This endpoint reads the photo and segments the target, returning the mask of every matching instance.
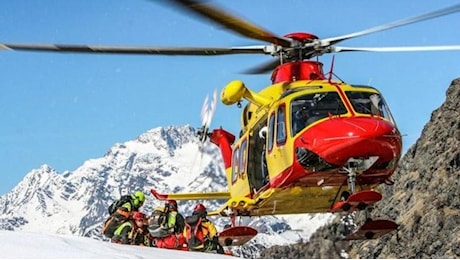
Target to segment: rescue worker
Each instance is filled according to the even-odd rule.
[[[150,235],[145,225],[146,215],[141,212],[135,211],[132,215],[132,220],[125,222],[118,227],[115,231],[111,241],[115,243],[127,244],[136,245],[147,246],[151,246],[151,240]]]
[[[148,228],[146,215],[144,213],[140,212],[136,212],[133,214],[133,218],[135,223],[135,227],[133,231],[133,234],[131,244],[135,245],[146,246],[150,247],[151,245],[152,238]]]
[[[117,213],[126,217],[129,218],[131,212],[139,211],[139,208],[142,207],[145,201],[145,196],[143,192],[141,191],[136,191],[131,197],[131,201],[126,202],[119,207],[116,212]]]
[[[192,215],[186,218],[186,225],[183,233],[189,247],[190,251],[210,252],[214,250],[220,254],[224,254],[224,249],[219,243],[217,230],[215,226],[207,217],[207,212],[206,208],[203,204],[199,203],[194,208]]]
[[[168,248],[172,249],[189,250],[186,246],[185,239],[182,233],[185,225],[183,216],[178,212],[178,206],[176,200],[169,200],[165,203],[164,212],[158,219],[158,223],[159,227],[155,230],[151,230],[151,234],[153,238],[152,242],[154,246],[161,248]],[[152,226],[152,222],[150,225]]]
[[[308,125],[309,114],[309,110],[307,106],[302,106],[300,110],[295,112],[294,120],[293,125],[293,133],[296,134],[299,132]]]
[[[161,227],[170,234],[173,233],[180,233],[183,231],[184,225],[184,219],[182,215],[178,212],[178,208],[177,203],[175,200],[168,200],[165,204],[165,212],[167,213],[167,217],[163,226]]]
[[[140,191],[136,191],[133,195],[126,195],[122,196],[119,200],[114,202],[109,208],[109,212],[113,212],[105,222],[102,228],[102,233],[107,237],[111,239],[114,235],[114,231],[124,223],[130,220],[133,211],[138,211],[145,201],[145,197],[144,193]]]

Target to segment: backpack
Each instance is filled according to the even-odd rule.
[[[131,204],[132,199],[130,195],[125,195],[120,198],[121,199],[116,200],[109,206],[108,211],[110,215],[108,219],[105,222],[102,228],[102,234],[108,238],[112,238],[116,229],[122,224],[128,220],[128,217],[119,214],[115,214],[117,209],[124,204],[128,202],[130,202]]]
[[[118,208],[124,204],[128,202],[130,202],[132,205],[132,199],[131,195],[122,195],[120,199],[116,200],[109,206],[108,211],[109,215],[112,215],[117,209]]]
[[[167,221],[167,214],[164,207],[156,207],[150,216],[148,220],[148,229],[152,236],[155,237],[163,237],[170,234],[165,232],[162,228],[165,224]]]
[[[197,251],[204,251],[206,250],[205,245],[205,239],[208,234],[208,230],[200,223],[202,223],[202,219],[200,216],[196,215],[191,215],[193,216],[187,216],[185,219],[185,238],[187,242],[187,244],[190,250]]]
[[[128,220],[126,217],[118,214],[113,214],[106,220],[102,228],[102,234],[108,238],[112,238],[114,235],[115,230],[122,224]]]
[[[176,234],[183,233],[183,231],[185,227],[185,220],[183,216],[179,213],[178,213],[176,217],[176,221],[175,230],[174,230]]]

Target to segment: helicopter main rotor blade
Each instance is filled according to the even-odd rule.
[[[344,35],[336,37],[328,38],[320,40],[321,46],[328,46],[339,42],[345,40],[365,35],[386,30],[422,21],[454,13],[460,11],[460,3],[452,6],[435,11],[409,18],[396,21],[386,24],[374,27],[364,30]]]
[[[20,44],[0,43],[0,50],[40,51],[47,52],[82,53],[120,54],[130,54],[153,55],[216,55],[239,54],[270,54],[269,48],[265,48],[265,46],[230,47],[230,48],[198,47],[158,47],[154,46],[148,47],[118,46],[108,46],[86,45],[58,44]]]
[[[330,48],[330,52],[341,52],[353,51],[376,52],[400,52],[423,51],[445,51],[460,50],[460,45],[446,45],[444,46],[412,46],[390,47],[349,47],[333,46]]]
[[[186,10],[191,11],[218,24],[223,26],[230,30],[248,38],[255,39],[278,45],[285,47],[291,47],[292,43],[290,39],[277,36],[264,29],[235,16],[223,11],[221,8],[200,2],[198,2],[191,0],[175,0],[173,1],[164,1],[168,3],[174,3],[182,7]]]

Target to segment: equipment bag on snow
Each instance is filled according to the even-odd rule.
[[[122,195],[120,199],[116,200],[109,206],[108,211],[109,215],[112,215],[117,209],[119,207],[128,202],[132,203],[132,199],[131,195]]]
[[[199,251],[205,251],[205,236],[206,238],[208,232],[207,228],[204,228],[201,223],[203,219],[199,216],[197,215],[194,215],[186,217],[185,222],[185,238],[187,242],[187,244],[190,250]]]

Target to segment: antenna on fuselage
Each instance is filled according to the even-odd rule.
[[[335,55],[333,55],[332,58],[330,70],[329,72],[328,83],[331,83],[333,72],[334,65],[335,59]]]

